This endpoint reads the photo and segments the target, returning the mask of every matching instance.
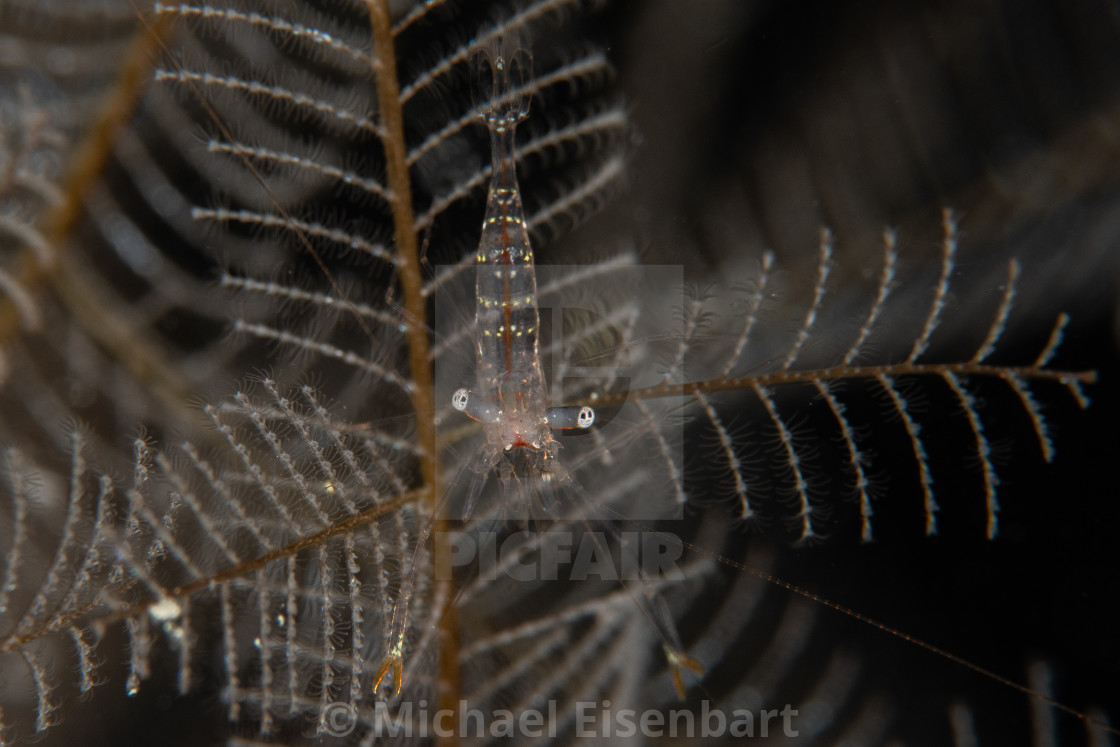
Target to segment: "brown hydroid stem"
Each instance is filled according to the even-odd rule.
[[[1066,371],[1046,369],[1034,366],[1004,366],[964,362],[961,363],[929,364],[902,363],[878,366],[837,366],[832,368],[797,371],[782,370],[774,373],[730,378],[720,378],[681,384],[665,384],[595,397],[592,403],[598,406],[621,404],[631,397],[645,398],[675,397],[748,389],[795,383],[811,384],[820,381],[891,378],[905,376],[979,376],[1006,379],[1015,378],[1053,381],[1066,385],[1095,383],[1097,376],[1096,371]]]
[[[391,195],[398,270],[405,310],[412,386],[410,394],[416,415],[417,438],[422,450],[421,470],[427,502],[434,521],[434,541],[438,543],[447,535],[443,520],[436,515],[438,497],[436,436],[434,424],[434,396],[427,327],[419,321],[427,318],[426,307],[411,197],[411,189],[390,13],[387,0],[368,0],[374,46],[373,61],[386,162],[386,176]],[[441,676],[440,707],[454,712],[459,698],[457,617],[452,606],[441,617]],[[445,557],[441,552],[435,552],[435,557]]]

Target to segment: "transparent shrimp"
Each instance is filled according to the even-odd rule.
[[[518,474],[568,483],[572,481],[556,459],[559,445],[551,435],[551,428],[590,428],[596,417],[593,409],[586,406],[547,407],[548,393],[539,351],[539,316],[533,256],[516,175],[515,126],[527,117],[529,100],[524,84],[530,73],[531,60],[524,48],[506,52],[507,41],[501,40],[481,59],[480,76],[491,80],[482,86],[490,102],[483,116],[491,135],[492,175],[476,262],[477,388],[456,390],[451,405],[485,426],[487,438],[478,460],[480,477],[495,469],[505,490]],[[376,675],[375,692],[388,674],[393,677],[393,695],[399,694],[402,685],[403,655],[408,603],[415,583],[416,557],[402,583],[390,630],[388,651]],[[468,519],[486,480],[475,479],[463,512]],[[426,542],[432,527],[427,525],[418,538],[417,550]],[[512,455],[524,453],[524,462],[515,467]]]
[[[482,474],[495,470],[505,490],[517,473],[568,483],[569,478],[556,458],[559,446],[551,434],[552,428],[589,428],[596,418],[592,407],[548,407],[548,392],[541,362],[538,338],[540,325],[533,255],[516,175],[515,144],[516,126],[527,117],[529,100],[524,85],[531,72],[531,60],[527,52],[503,39],[481,60],[480,74],[483,90],[490,95],[490,104],[483,117],[490,131],[492,159],[491,181],[476,262],[477,383],[475,390],[459,389],[452,397],[453,406],[484,425],[487,441],[478,458]],[[475,479],[463,513],[469,517],[484,481]]]
[[[527,118],[529,101],[525,82],[531,71],[531,58],[521,46],[501,39],[481,60],[480,75],[489,102],[483,117],[491,135],[492,173],[476,262],[476,342],[477,364],[475,389],[459,388],[452,396],[452,406],[483,425],[486,438],[476,457],[477,478],[472,483],[461,517],[468,520],[489,474],[496,474],[506,494],[514,481],[521,489],[531,484],[537,497],[558,487],[569,488],[584,503],[592,503],[557,458],[560,446],[551,433],[553,429],[588,429],[596,422],[594,409],[583,405],[550,406],[538,342],[540,324],[534,260],[516,174],[515,143],[516,126]],[[683,700],[686,694],[683,670],[703,675],[703,665],[686,655],[667,607],[659,597],[627,587],[643,615],[659,633],[677,695]],[[390,630],[388,652],[380,666],[374,688],[376,692],[385,676],[392,675],[394,696],[401,692],[407,608],[415,581],[416,559],[402,583]],[[426,542],[432,528],[428,524],[418,538],[417,551]],[[622,537],[614,525],[607,525],[616,542]]]

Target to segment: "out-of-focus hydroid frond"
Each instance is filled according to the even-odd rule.
[[[1065,387],[1082,408],[1089,404],[1081,385],[1095,380],[1095,373],[1048,369],[1069,318],[1062,314],[1056,321],[1048,340],[1033,361],[1019,365],[994,365],[989,362],[1008,323],[1020,270],[1018,262],[1011,260],[1000,301],[975,351],[956,360],[937,362],[928,352],[946,310],[958,245],[957,225],[951,212],[944,211],[941,267],[927,311],[917,310],[912,288],[904,288],[905,302],[893,306],[890,320],[883,311],[896,286],[897,238],[892,231],[884,235],[885,251],[879,281],[864,319],[847,348],[840,348],[840,332],[819,330],[833,262],[833,238],[827,230],[821,233],[818,266],[807,311],[784,349],[771,344],[761,356],[752,356],[751,337],[772,268],[771,255],[766,255],[737,332],[712,329],[720,299],[699,296],[684,303],[682,335],[668,354],[663,383],[597,399],[601,404],[668,397],[690,399],[713,437],[712,468],[718,470],[738,520],[758,519],[758,507],[778,497],[787,504],[795,539],[806,542],[819,535],[818,527],[836,512],[837,474],[857,493],[863,541],[872,540],[873,491],[868,474],[877,468],[861,446],[862,439],[849,416],[845,390],[862,384],[861,396],[881,397],[903,429],[917,473],[926,534],[936,534],[939,505],[934,496],[934,477],[919,418],[906,390],[913,383],[928,392],[932,381],[939,381],[948,389],[972,436],[989,539],[998,534],[998,478],[986,424],[970,381],[992,379],[1005,382],[1021,403],[1047,462],[1055,452],[1047,423],[1029,387],[1053,382]],[[784,413],[778,390],[800,389],[808,399],[823,401],[839,437],[840,452],[828,447],[836,461],[827,483],[813,465],[824,445],[822,438],[794,425],[797,415]],[[752,460],[730,430],[714,399],[720,396],[730,407],[743,408],[737,393],[749,393],[761,405],[763,420],[772,429],[771,446]],[[914,323],[915,337],[904,357],[880,360],[866,351],[881,327],[889,326],[896,335],[902,320]],[[808,347],[825,334],[829,352],[813,356],[824,365],[806,365]],[[883,429],[883,424],[863,424],[859,431]],[[687,492],[681,475],[673,491]],[[815,429],[828,427],[827,420],[816,419]],[[717,377],[704,378],[706,371],[719,371]],[[765,482],[751,471],[767,473]]]

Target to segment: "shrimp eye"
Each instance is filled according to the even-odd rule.
[[[577,417],[577,424],[579,428],[587,429],[595,422],[595,414],[594,409],[588,406],[584,406],[580,410]]]
[[[594,423],[595,415],[593,408],[586,406],[571,406],[548,407],[545,412],[545,421],[551,428],[566,429],[576,428],[587,429]]]
[[[453,393],[451,400],[452,407],[459,411],[465,411],[469,401],[469,395],[468,390],[464,388],[460,388]]]

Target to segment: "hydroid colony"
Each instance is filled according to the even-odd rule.
[[[432,3],[386,16],[360,3],[157,7],[140,30],[130,7],[83,6],[72,31],[59,32],[51,9],[6,5],[5,151],[5,384],[3,395],[7,524],[2,602],[5,740],[84,727],[75,695],[181,693],[187,704],[222,704],[212,721],[248,738],[285,743],[332,732],[331,707],[342,703],[355,715],[354,740],[374,738],[378,703],[467,701],[484,710],[557,704],[566,741],[575,702],[608,700],[643,710],[681,708],[657,630],[630,592],[609,580],[565,584],[439,577],[421,535],[442,492],[466,494],[463,468],[479,434],[455,426],[450,394],[472,362],[465,302],[430,335],[435,310],[470,266],[488,180],[489,151],[470,90],[469,61],[488,35],[537,30],[532,114],[516,147],[530,227],[543,239],[564,234],[617,190],[627,168],[628,114],[608,90],[613,73],[604,52],[579,37],[594,4],[543,2],[505,6],[497,16],[468,4]],[[585,375],[564,391],[617,415],[561,451],[580,485],[613,516],[645,509],[644,523],[735,561],[767,562],[749,528],[764,527],[788,539],[859,543],[887,515],[885,535],[961,529],[981,541],[1016,511],[1015,477],[997,459],[1005,441],[1049,458],[1066,447],[1050,425],[1074,418],[1088,372],[1051,371],[1065,316],[1019,317],[1037,306],[1029,260],[999,259],[994,281],[969,251],[967,205],[963,222],[937,207],[870,242],[845,223],[832,235],[813,226],[808,266],[757,251],[731,288],[621,287],[637,278],[633,256],[542,250],[551,262],[579,264],[541,283],[542,304],[591,312],[555,325],[546,369]],[[690,551],[675,577],[647,578],[705,677],[688,677],[684,707],[761,708],[788,702],[810,714],[804,732],[866,740],[930,736],[921,719],[951,720],[958,735],[982,730],[987,699],[952,707],[888,697],[893,687],[860,646],[894,652],[901,642],[850,643],[876,631],[819,633],[829,616],[819,605],[794,604],[741,570]],[[373,691],[404,595],[408,606],[400,700]],[[961,285],[985,288],[982,316],[970,314]],[[1024,351],[1002,347],[1024,320]],[[552,529],[582,531],[575,518],[561,513]],[[91,130],[84,112],[109,111]],[[684,507],[687,522],[657,520]],[[844,266],[871,245],[875,258]],[[466,530],[490,526],[482,514]]]

